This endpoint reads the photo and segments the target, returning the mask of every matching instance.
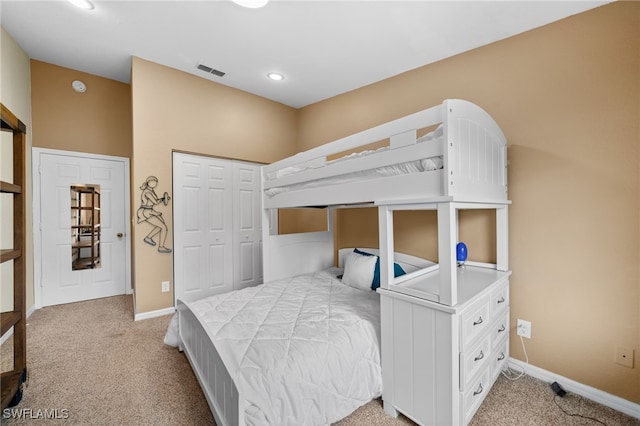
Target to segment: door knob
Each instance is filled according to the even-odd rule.
[[[125,235],[124,234],[120,232],[115,235],[119,238],[121,238]]]

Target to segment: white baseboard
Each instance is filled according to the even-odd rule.
[[[139,314],[135,314],[134,320],[136,321],[153,318],[172,314],[176,311],[174,307],[169,307],[171,308],[167,308],[159,310],[147,312]]]
[[[0,345],[4,344],[13,334],[14,330],[12,326],[0,339]],[[27,308],[26,317],[27,319],[35,312],[36,308],[35,304],[28,309]]]
[[[611,408],[633,417],[640,419],[640,405],[611,394],[583,384],[535,366],[513,358],[509,358],[509,365],[514,367],[518,370],[524,369],[526,374],[549,383],[556,381],[566,390]]]

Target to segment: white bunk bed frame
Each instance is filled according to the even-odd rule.
[[[289,167],[309,167],[304,171],[264,182],[264,190],[290,185],[294,185],[329,177],[438,156],[443,156],[444,166],[441,170],[410,174],[308,189],[287,191],[264,199],[264,208],[276,208],[364,203],[388,203],[423,202],[427,200],[502,202],[507,200],[506,140],[500,128],[490,115],[473,103],[464,100],[452,99],[433,107],[377,126],[327,144],[312,149],[263,167],[263,175],[267,176]],[[328,164],[326,157],[390,138],[390,149],[347,161]],[[418,131],[441,123],[443,127],[443,137],[440,143],[416,143]]]
[[[497,264],[493,265],[479,265],[502,271],[508,271],[508,218],[506,138],[495,120],[480,107],[466,100],[448,99],[441,104],[312,149],[263,167],[263,190],[304,183],[338,175],[342,175],[434,156],[443,156],[443,169],[281,192],[276,195],[263,197],[264,216],[263,223],[269,220],[268,209],[311,206],[370,205],[379,207],[380,248],[381,252],[381,287],[394,290],[450,306],[458,304],[458,292],[455,249],[458,238],[457,211],[463,209],[496,209]],[[440,266],[414,273],[397,280],[393,279],[393,210],[437,210],[439,243],[438,248]],[[273,236],[265,225],[263,232],[264,276],[267,281],[291,275],[292,256],[298,249],[295,245],[304,244],[305,262],[311,258],[328,259],[333,249],[333,233],[297,234],[293,236]],[[327,164],[327,157],[385,139],[390,140],[390,149],[350,160]],[[416,143],[418,130],[432,127],[442,124],[443,137],[428,143]],[[291,166],[304,169],[297,173],[270,180],[265,178]],[[301,268],[293,272],[301,273],[313,270]]]
[[[467,101],[451,99],[431,108],[394,120],[263,167],[263,190],[312,181],[323,178],[442,155],[444,166],[439,170],[317,187],[309,189],[284,191],[273,196],[263,196],[263,262],[265,282],[331,267],[334,262],[333,225],[331,220],[333,208],[365,205],[378,207],[381,267],[381,295],[390,292],[404,298],[418,298],[453,313],[458,305],[466,302],[489,282],[504,280],[508,277],[508,219],[506,139],[496,122],[481,108]],[[185,302],[178,300],[180,349],[184,350],[200,383],[217,423],[221,425],[244,425],[243,399],[215,348],[206,328]],[[393,278],[394,245],[393,236],[393,211],[418,209],[437,209],[439,265],[424,268],[399,278]],[[467,263],[465,285],[472,281],[471,290],[459,286],[460,271],[456,264],[455,249],[457,238],[459,209],[496,209],[496,264]],[[270,221],[273,209],[327,205],[328,227],[326,231],[275,236]],[[351,160],[327,164],[327,157],[388,138],[391,149]],[[442,123],[443,137],[439,143],[415,143],[418,130]],[[290,166],[311,166],[303,171],[272,180],[264,178]],[[392,395],[385,398],[385,411],[391,415],[397,415]],[[454,411],[458,409],[456,393],[451,389],[447,398],[452,401]],[[384,340],[391,330],[383,325],[383,360],[385,356]],[[385,374],[383,361],[383,379],[387,390],[390,372]]]

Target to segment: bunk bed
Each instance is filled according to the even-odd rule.
[[[508,358],[509,311],[508,219],[506,139],[496,122],[481,108],[467,101],[452,99],[420,112],[397,119],[263,167],[263,260],[265,283],[261,288],[268,288],[275,282],[294,282],[294,277],[305,274],[312,276],[333,266],[334,258],[332,211],[337,208],[372,206],[378,209],[379,251],[369,250],[379,268],[380,286],[376,292],[365,292],[379,299],[380,363],[384,408],[387,415],[396,416],[400,412],[420,424],[467,424],[474,414]],[[239,375],[239,370],[217,335],[217,319],[208,319],[203,307],[177,300],[176,343],[186,354],[196,374],[218,425],[269,423],[260,409],[256,411],[254,391],[262,387],[267,395],[272,386]],[[438,263],[401,255],[394,251],[393,213],[402,210],[436,210],[438,221]],[[459,266],[455,253],[458,236],[458,211],[465,209],[488,209],[496,211],[496,264],[468,261]],[[285,235],[276,235],[269,223],[272,209],[329,205],[327,231]],[[317,418],[278,418],[277,423],[316,424]],[[367,150],[369,144],[386,140],[389,144],[381,149]],[[320,379],[303,368],[300,372],[312,384]],[[405,274],[396,277],[395,268],[403,260],[406,267]],[[345,266],[345,255],[349,250],[339,250],[339,267]],[[271,369],[257,361],[251,367],[256,371]],[[332,288],[348,287],[332,276]],[[240,311],[232,314],[251,317],[256,311]],[[343,365],[337,371],[350,371],[351,366]],[[368,397],[377,396],[374,385]],[[308,401],[315,401],[312,395],[305,394]],[[306,308],[301,305],[300,312],[305,316]],[[286,381],[286,374],[275,380]],[[285,404],[279,399],[270,404]]]

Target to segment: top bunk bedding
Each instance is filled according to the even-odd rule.
[[[380,125],[263,167],[264,208],[276,208],[369,203],[382,204],[425,201],[446,198],[453,201],[507,202],[506,140],[497,123],[481,108],[469,101],[450,99],[436,106]],[[336,160],[329,160],[330,156],[385,139],[389,140],[389,146],[373,151],[357,152]],[[418,130],[438,125],[437,129],[423,137],[417,137]]]

